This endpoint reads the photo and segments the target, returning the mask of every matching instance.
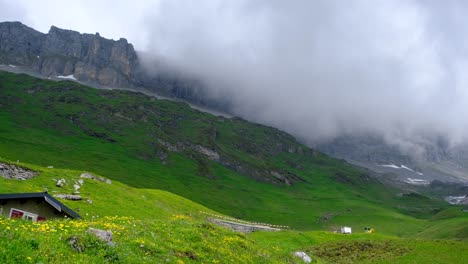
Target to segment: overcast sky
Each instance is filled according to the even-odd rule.
[[[402,1],[380,0],[300,0],[296,1],[254,0],[198,0],[122,1],[114,0],[52,1],[0,0],[0,20],[19,20],[40,31],[47,32],[51,25],[91,33],[100,32],[101,36],[117,39],[123,36],[132,42],[137,50],[150,52],[170,62],[173,66],[204,80],[213,95],[230,99],[236,113],[251,120],[279,127],[307,140],[327,139],[343,133],[373,132],[383,135],[389,142],[403,146],[414,144],[428,136],[442,135],[454,143],[467,141],[468,132],[468,1],[440,0]]]

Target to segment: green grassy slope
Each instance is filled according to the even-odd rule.
[[[85,179],[80,190],[84,200],[80,201],[61,200],[69,207],[80,212],[84,220],[51,220],[37,223],[0,217],[0,263],[197,263],[304,263],[299,258],[295,258],[292,253],[299,250],[307,252],[314,259],[314,263],[461,263],[468,258],[468,243],[453,240],[409,239],[377,234],[363,234],[344,235],[321,231],[305,232],[291,230],[278,232],[257,232],[245,235],[232,232],[208,223],[199,211],[217,213],[184,198],[161,190],[134,188],[116,181],[111,184],[93,179]],[[0,178],[0,193],[47,191],[51,194],[70,193],[74,190],[72,186],[83,172],[65,169],[48,168],[27,164],[14,164],[37,171],[39,175],[32,179],[23,181]],[[113,234],[113,245],[108,245],[87,233],[89,227],[110,230]],[[67,185],[58,188],[54,179],[66,179]],[[440,213],[437,217],[446,218],[457,211]],[[70,244],[71,238],[78,241],[73,248]],[[0,162],[12,163],[7,160],[0,160]],[[93,203],[88,203],[85,199],[91,199]]]
[[[415,195],[397,195],[400,191],[383,185],[368,176],[367,172],[341,161],[333,159],[299,144],[289,135],[276,129],[247,122],[237,118],[229,119],[195,111],[185,104],[156,99],[139,93],[120,91],[97,90],[71,82],[54,82],[0,71],[0,156],[10,160],[18,160],[43,166],[93,171],[137,188],[166,190],[192,200],[217,211],[240,218],[290,226],[301,229],[328,229],[343,225],[351,225],[360,231],[366,226],[373,226],[382,233],[404,236],[418,233],[437,223],[431,221],[433,214],[450,206],[442,202]],[[201,149],[217,152],[219,159],[212,160]]]
[[[179,196],[160,190],[133,188],[115,181],[110,184],[93,179],[85,179],[80,191],[84,199],[80,201],[62,200],[66,205],[75,210],[82,216],[84,220],[53,220],[35,223],[19,220],[13,220],[0,217],[0,263],[7,263],[179,263],[280,263],[289,258],[262,248],[246,237],[212,225],[205,221],[200,211],[209,212],[213,211]],[[40,175],[32,179],[23,181],[0,178],[0,193],[21,192],[40,192],[46,190],[52,195],[59,193],[72,193],[75,181],[79,180],[82,172],[62,169],[51,169],[25,164],[17,164],[38,171]],[[109,230],[113,233],[113,246],[107,245],[86,232],[90,227]],[[67,185],[57,188],[55,179],[66,179]],[[70,246],[69,241],[73,236],[79,240],[75,249]],[[91,198],[92,204],[86,200]]]

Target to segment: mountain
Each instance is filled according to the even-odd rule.
[[[370,263],[461,263],[466,259],[468,230],[466,224],[468,214],[464,213],[461,206],[452,206],[442,201],[382,184],[368,171],[332,158],[298,143],[293,137],[279,130],[234,118],[215,116],[190,108],[187,104],[159,99],[139,93],[121,90],[98,90],[69,81],[53,81],[0,71],[0,163],[20,171],[33,171],[31,179],[15,180],[0,173],[0,192],[41,192],[47,190],[51,195],[75,193],[77,183],[82,200],[74,201],[57,198],[85,218],[80,221],[54,220],[36,223],[0,218],[3,234],[0,238],[0,261],[4,263],[21,263],[27,262],[58,263],[67,262],[86,263],[304,263],[292,253],[302,250],[320,263],[349,263],[350,259]],[[222,219],[238,217],[237,222],[264,222],[291,227],[279,232],[259,232],[240,234],[216,226],[209,222],[207,215]],[[90,227],[112,231],[112,243],[103,242],[89,233]],[[344,225],[353,227],[353,235],[346,235],[330,232]],[[364,233],[364,228],[369,226],[376,230],[375,234]],[[94,177],[80,177],[84,172]],[[66,185],[56,185],[60,178]]]
[[[132,46],[124,38],[116,41],[103,38],[98,34],[81,34],[75,31],[65,30],[53,26],[46,35],[17,22],[2,22],[0,26],[0,69],[16,72],[24,72],[45,78],[57,79],[69,78],[92,86],[119,87],[140,91],[152,92],[167,97],[181,99],[191,103],[222,111],[230,111],[229,99],[211,98],[201,82],[176,71],[167,68],[162,60],[141,52],[137,53]],[[468,181],[468,146],[461,146],[451,149],[445,141],[437,138],[426,139],[418,143],[423,152],[416,154],[402,151],[399,147],[390,144],[378,135],[342,135],[328,142],[312,143],[316,148],[332,156],[340,158],[383,174],[397,175],[398,180],[403,182],[428,184],[433,180],[462,183]],[[153,70],[141,65],[153,65]]]
[[[98,87],[119,87],[139,91],[151,92],[172,98],[181,99],[196,105],[206,106],[211,109],[225,111],[229,109],[229,99],[213,99],[206,93],[202,83],[164,67],[155,67],[152,71],[142,67],[142,59],[151,60],[148,54],[135,52],[133,46],[124,39],[116,41],[103,38],[97,34],[81,34],[75,31],[65,30],[53,26],[46,35],[17,22],[2,22],[0,26],[0,69],[16,72],[24,72],[44,78],[59,79],[69,78]],[[443,140],[425,140],[423,155],[417,156],[402,152],[399,147],[388,144],[383,138],[376,135],[345,135],[324,143],[313,145],[319,150],[330,155],[367,168],[384,176],[384,180],[415,185],[429,185],[431,181],[456,182],[463,185],[468,179],[468,147],[449,148]],[[448,190],[439,196],[461,195],[457,192],[453,193]],[[163,64],[159,61],[154,59],[150,64]]]
[[[415,175],[415,182],[424,175],[430,175],[419,159],[406,155],[377,137],[349,137],[313,148],[300,143],[292,136],[278,129],[249,122],[240,118],[214,115],[199,111],[185,103],[165,100],[135,91],[112,89],[95,89],[74,81],[64,81],[64,77],[103,86],[129,85],[132,89],[145,82],[154,89],[195,101],[204,98],[198,83],[171,75],[144,79],[138,69],[139,63],[132,46],[125,41],[106,40],[99,36],[52,28],[48,34],[43,34],[18,23],[0,23],[0,30],[0,81],[0,163],[24,171],[34,170],[32,179],[16,180],[0,172],[0,192],[29,192],[48,191],[52,194],[73,193],[79,183],[82,201],[62,201],[83,216],[84,221],[51,221],[36,223],[0,218],[3,234],[0,238],[0,262],[5,263],[41,262],[115,263],[302,263],[301,259],[294,257],[293,251],[304,251],[320,263],[347,263],[351,261],[370,263],[462,263],[467,257],[466,240],[468,236],[466,205],[451,205],[439,197],[448,190],[466,191],[465,186],[447,184],[430,178],[430,189],[411,183],[401,185],[389,180],[394,174],[384,171],[380,174],[321,153],[321,149],[360,165]],[[289,230],[268,233],[264,232],[243,235],[215,226],[207,221],[206,213],[222,218],[234,217],[249,221],[289,226]],[[446,151],[443,142],[426,161],[464,160],[463,151]],[[89,227],[110,230],[114,236],[112,243],[104,243],[89,233]],[[353,236],[331,233],[342,226],[352,226]],[[1,71],[2,69],[37,74],[40,78]],[[364,227],[372,227],[378,234],[364,233]],[[96,178],[80,178],[83,172],[92,173]],[[57,179],[64,179],[67,184],[61,187],[56,184]],[[112,56],[121,48],[123,56]],[[81,66],[94,70],[80,72]]]
[[[52,26],[46,35],[26,26],[19,22],[1,22],[0,27],[0,63],[10,65],[28,67],[46,77],[65,76],[72,76],[80,81],[115,87],[123,87],[132,85],[135,81],[136,72],[138,61],[136,53],[132,45],[122,38],[116,41],[103,38],[98,34],[81,34],[75,31],[62,29]]]
[[[88,85],[111,88],[131,88],[155,92],[161,95],[187,100],[199,105],[209,105],[221,109],[221,104],[208,99],[201,83],[180,74],[176,75],[172,72],[162,69],[150,71],[142,67],[141,57],[151,57],[147,54],[136,52],[132,44],[128,43],[123,37],[116,41],[101,37],[99,33],[93,34],[82,34],[75,31],[62,29],[52,26],[47,34],[39,32],[19,22],[0,22],[0,69],[31,74],[41,77],[53,79],[62,78],[73,79]],[[157,60],[150,63],[157,64]]]
[[[412,184],[429,185],[431,181],[440,181],[444,182],[457,183],[461,186],[468,185],[468,146],[464,145],[451,146],[442,139],[425,140],[417,144],[419,150],[414,152],[402,151],[399,146],[390,144],[381,137],[377,135],[348,135],[338,137],[330,141],[315,145],[316,148],[332,156],[344,159],[350,162],[370,169],[377,172],[388,175],[396,175],[399,180]]]
[[[190,108],[187,104],[159,99],[140,93],[122,90],[102,90],[90,88],[71,81],[52,81],[0,71],[0,157],[39,165],[93,171],[134,187],[162,189],[180,195],[217,211],[244,219],[287,225],[302,229],[328,228],[353,222],[361,229],[368,223],[392,234],[401,234],[421,231],[426,220],[438,212],[450,207],[447,202],[390,186],[379,181],[372,172],[330,157],[299,143],[291,136],[277,129],[247,122],[241,119],[216,116]],[[412,228],[402,233],[391,223],[403,217]]]

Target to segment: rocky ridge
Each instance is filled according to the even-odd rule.
[[[45,77],[72,76],[79,81],[114,87],[121,87],[132,86],[135,82],[138,60],[137,55],[132,45],[128,43],[126,39],[122,38],[116,41],[101,37],[98,33],[94,34],[81,34],[75,31],[62,29],[52,26],[47,34],[39,32],[19,22],[1,22],[0,27],[0,64],[24,66],[32,69]]]
[[[176,74],[171,70],[154,65],[160,64],[160,58],[154,58],[143,52],[136,52],[132,44],[128,43],[123,37],[116,41],[101,37],[99,33],[91,34],[82,34],[76,31],[62,29],[52,26],[46,35],[19,22],[0,22],[0,69],[17,73],[25,73],[38,77],[54,79],[68,79],[75,80],[94,87],[117,88],[122,88],[146,92],[155,93],[160,96],[182,100],[201,106],[208,106],[212,109],[224,112],[229,108],[227,100],[221,101],[210,98],[202,83],[182,74]],[[143,68],[143,64],[148,66]]]

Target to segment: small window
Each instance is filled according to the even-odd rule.
[[[34,221],[34,219],[35,221],[34,216],[27,214],[26,213],[23,217],[23,219],[30,221]]]
[[[37,221],[38,215],[18,209],[12,208],[10,212],[10,218],[21,218],[25,220],[32,221],[34,222]]]

